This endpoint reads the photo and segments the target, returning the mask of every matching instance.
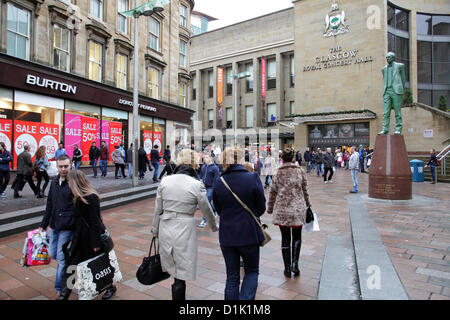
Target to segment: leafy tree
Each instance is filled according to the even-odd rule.
[[[402,104],[405,105],[409,105],[413,103],[413,99],[412,92],[410,89],[406,89],[404,93],[403,98]]]
[[[448,109],[447,103],[445,97],[442,95],[441,95],[439,100],[438,109],[442,110],[443,111],[447,111]]]

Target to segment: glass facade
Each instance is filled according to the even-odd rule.
[[[410,75],[410,65],[409,67],[410,59],[409,36],[409,11],[395,7],[389,3],[387,17],[388,15],[388,51],[396,53],[396,60],[397,62],[405,64],[406,82],[406,86],[409,87]]]
[[[427,105],[437,107],[441,96],[444,96],[448,105],[450,97],[450,16],[445,16],[421,14],[417,14],[417,36],[418,40],[417,44],[418,52],[417,56],[418,72],[418,101]]]

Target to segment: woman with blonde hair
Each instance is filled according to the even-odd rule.
[[[225,261],[227,277],[224,295],[226,300],[255,300],[258,283],[260,248],[260,244],[264,239],[263,233],[252,216],[233,195],[228,188],[251,210],[256,217],[260,217],[265,212],[266,204],[262,183],[257,173],[250,172],[240,163],[244,153],[242,149],[236,148],[227,148],[222,154],[222,159],[224,171],[221,177],[225,182],[220,179],[216,181],[213,192],[213,203],[220,217],[219,232],[219,242]],[[243,261],[245,275],[240,289],[240,256]]]
[[[74,208],[75,212],[75,227],[73,233],[72,243],[66,252],[67,265],[76,265],[82,262],[97,256],[104,250],[101,240],[101,235],[104,234],[106,229],[103,223],[100,211],[100,201],[98,192],[94,188],[84,173],[80,170],[71,170],[68,175],[68,183],[73,195]],[[111,298],[117,290],[115,286],[111,286],[105,293],[102,298],[104,300]],[[65,288],[64,293],[64,298],[67,299],[72,291]]]
[[[45,190],[47,187],[49,183],[49,177],[47,171],[50,166],[50,164],[46,155],[46,147],[44,146],[40,146],[36,154],[35,161],[34,167],[35,165],[36,171],[35,169],[37,180],[37,187],[36,189],[38,193],[38,198],[43,198],[45,195]],[[43,187],[41,191],[40,187],[42,180],[44,178],[45,182]]]
[[[158,187],[152,229],[153,236],[159,238],[159,243],[162,269],[170,274],[175,279],[172,288],[172,300],[185,300],[186,280],[195,280],[197,272],[197,229],[194,215],[198,205],[210,228],[213,232],[217,231],[216,221],[209,203],[205,186],[199,179],[196,171],[199,161],[194,151],[189,149],[184,149],[177,156],[177,166],[173,174],[164,178]]]

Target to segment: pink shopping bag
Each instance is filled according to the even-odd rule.
[[[49,238],[46,231],[39,232],[39,228],[28,232],[28,237],[26,259],[26,263],[28,266],[45,265],[51,263],[51,258],[49,252]]]

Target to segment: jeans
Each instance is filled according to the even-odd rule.
[[[10,172],[8,171],[0,171],[0,193],[6,192],[5,191],[6,189],[10,180]]]
[[[154,167],[153,179],[155,182],[158,178],[159,166],[159,162],[152,162],[152,166]]]
[[[128,171],[130,179],[132,179],[133,173],[133,167],[132,163],[128,163]]]
[[[217,213],[212,202],[212,200],[213,188],[209,187],[210,188],[206,188],[207,193],[207,197],[210,204],[213,212],[216,217],[217,215]],[[203,216],[202,221],[206,221],[205,216],[204,218]]]
[[[63,287],[63,281],[65,280],[65,276],[67,267],[65,261],[65,257],[62,249],[63,245],[72,239],[72,231],[63,230],[59,231],[53,230],[50,233],[50,252],[51,258],[57,261],[57,268],[55,284],[55,288],[59,293]]]
[[[44,195],[46,189],[49,183],[49,177],[47,171],[43,170],[45,171],[39,171],[37,174],[37,188],[38,192],[41,192],[40,186],[42,181],[43,178],[45,181],[44,185],[42,189],[42,195]]]
[[[227,277],[224,295],[225,295],[225,300],[254,300],[256,294],[258,283],[260,248],[258,243],[254,245],[230,247],[228,246],[221,246],[222,253],[225,261]],[[239,291],[240,277],[240,257],[242,257],[244,264],[244,278],[240,289]]]
[[[324,175],[324,165],[322,164],[317,164],[316,166],[316,170],[317,176]],[[320,171],[320,175],[319,173]]]
[[[94,175],[94,177],[97,177],[97,161],[99,160],[92,160],[91,163]]]
[[[358,185],[357,174],[359,170],[357,169],[351,169],[351,174],[353,182],[353,186],[352,191],[354,192],[358,192]]]
[[[432,181],[436,181],[436,166],[430,166],[430,169],[432,177]]]
[[[102,174],[102,175],[106,176],[107,174],[107,162],[109,161],[105,160],[100,160],[100,167]]]
[[[311,171],[311,162],[310,161],[306,161],[307,174],[308,173],[312,172]]]
[[[271,181],[272,181],[272,175],[267,175],[265,181],[265,186],[269,187],[267,186],[269,186]]]
[[[81,161],[75,161],[74,163],[76,171],[77,169],[78,171],[81,165]]]

